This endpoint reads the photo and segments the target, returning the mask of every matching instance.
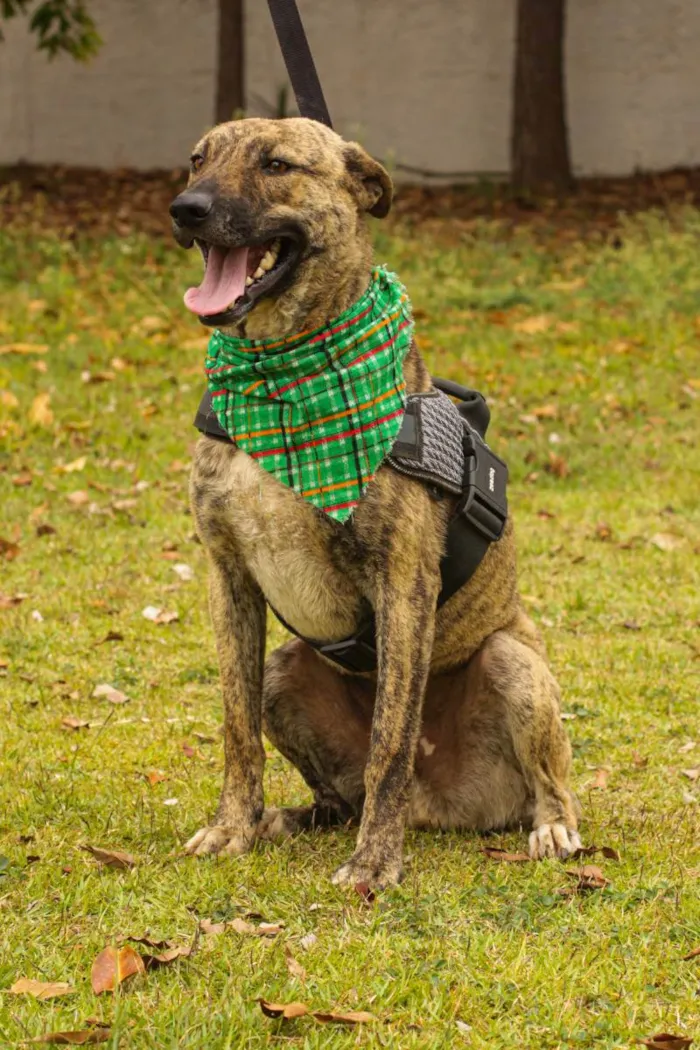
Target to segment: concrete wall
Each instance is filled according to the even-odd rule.
[[[516,0],[299,0],[334,122],[341,133],[362,139],[375,154],[418,167],[448,172],[506,172]],[[62,57],[50,63],[36,52],[23,24],[10,24],[0,51],[0,164],[21,160],[104,166],[169,167],[184,163],[193,142],[212,121],[216,27],[216,0],[90,0],[106,46],[87,68]],[[619,173],[700,163],[700,0],[569,0],[567,47],[569,119],[574,167],[578,173]],[[265,0],[247,0],[247,88],[250,112],[260,113],[274,103],[285,76]]]

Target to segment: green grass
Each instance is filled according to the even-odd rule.
[[[611,885],[582,898],[557,895],[574,863],[499,864],[484,857],[477,835],[408,834],[406,881],[371,907],[330,885],[329,873],[353,851],[349,831],[301,837],[233,861],[184,859],[178,849],[215,807],[222,771],[216,659],[205,599],[205,560],[187,511],[187,463],[194,436],[191,423],[201,390],[204,336],[180,301],[198,262],[167,245],[136,238],[81,245],[17,233],[0,237],[0,344],[47,344],[45,355],[0,354],[0,534],[16,557],[0,561],[0,593],[29,596],[0,616],[0,808],[0,853],[8,862],[0,875],[0,1045],[10,1045],[49,1030],[79,1028],[89,1015],[112,1021],[112,1048],[344,1047],[349,1046],[516,1048],[623,1047],[663,1029],[700,1038],[700,959],[680,961],[700,940],[700,788],[681,771],[700,765],[699,662],[700,216],[690,210],[669,220],[648,216],[623,226],[620,245],[560,241],[485,225],[464,233],[378,230],[378,257],[399,270],[415,302],[421,343],[434,372],[471,383],[487,393],[492,407],[491,441],[512,470],[510,501],[519,536],[521,585],[528,607],[543,629],[562,689],[574,751],[573,782],[585,808],[584,841],[618,848],[621,861],[599,860]],[[187,944],[202,918],[231,918],[249,911],[287,924],[279,938],[201,937],[197,953],[96,1000],[88,981],[93,957],[120,934],[151,934]],[[284,1023],[263,1017],[256,998],[371,1011],[378,1022],[355,1030],[304,1019]],[[308,796],[297,774],[269,748],[266,795],[275,803],[300,803]],[[22,977],[71,982],[77,994],[45,1003],[5,991]],[[98,868],[81,843],[132,851],[140,862],[131,873]],[[126,692],[131,702],[118,708],[91,694],[104,681]],[[30,406],[41,392],[49,393],[53,422],[31,423]],[[157,626],[141,616],[146,605],[177,611],[180,622]],[[181,582],[164,553],[173,545],[195,580]],[[305,986],[287,973],[285,945],[309,972]],[[522,849],[522,835],[495,836],[493,844]],[[66,715],[91,722],[86,730],[63,729]],[[605,790],[590,787],[600,767],[610,771]],[[86,372],[113,374],[102,382],[84,382]],[[318,941],[304,952],[299,939],[311,931]],[[152,786],[145,775],[156,769],[168,777]],[[68,496],[87,491],[88,503],[75,506]],[[85,456],[83,470],[60,471]]]

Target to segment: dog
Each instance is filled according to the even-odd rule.
[[[456,500],[434,498],[425,485],[382,465],[347,523],[336,522],[271,475],[235,444],[202,436],[196,445],[191,480],[191,503],[197,532],[208,554],[210,607],[217,645],[224,704],[225,779],[215,817],[185,844],[187,854],[243,854],[260,838],[280,838],[310,827],[359,821],[355,852],[331,877],[336,884],[386,887],[400,881],[405,827],[486,831],[526,825],[532,858],[565,857],[582,845],[577,830],[578,805],[568,786],[572,751],[560,715],[559,688],[549,668],[542,640],[519,600],[512,520],[466,584],[436,612],[446,532]],[[301,118],[275,120],[250,118],[217,125],[194,148],[188,185],[171,206],[175,239],[186,249],[197,243],[212,274],[188,301],[205,322],[240,338],[271,341],[325,326],[360,298],[367,287],[373,263],[367,216],[386,217],[394,189],[387,171],[361,148],[317,122]],[[267,603],[302,637],[335,641],[353,633],[370,607],[376,618],[377,674],[347,674],[297,636],[265,658]],[[264,809],[262,732],[295,765],[314,795],[307,807]],[[217,275],[247,246],[245,291],[231,303],[222,302]],[[403,366],[407,394],[430,391],[432,379],[413,341]]]

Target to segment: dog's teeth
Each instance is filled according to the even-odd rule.
[[[253,275],[253,280],[257,280],[264,276],[264,271],[260,265],[259,265]]]
[[[269,271],[273,266],[275,261],[275,257],[272,251],[268,250],[262,259],[260,263],[260,268],[264,271]]]
[[[253,278],[249,276],[247,276],[245,282],[246,286],[250,286],[253,282]]]

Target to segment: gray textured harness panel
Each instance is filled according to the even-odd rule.
[[[388,461],[398,471],[413,478],[436,485],[455,495],[462,494],[464,459],[463,437],[465,424],[456,407],[449,397],[437,390],[429,393],[408,395],[404,422]]]

